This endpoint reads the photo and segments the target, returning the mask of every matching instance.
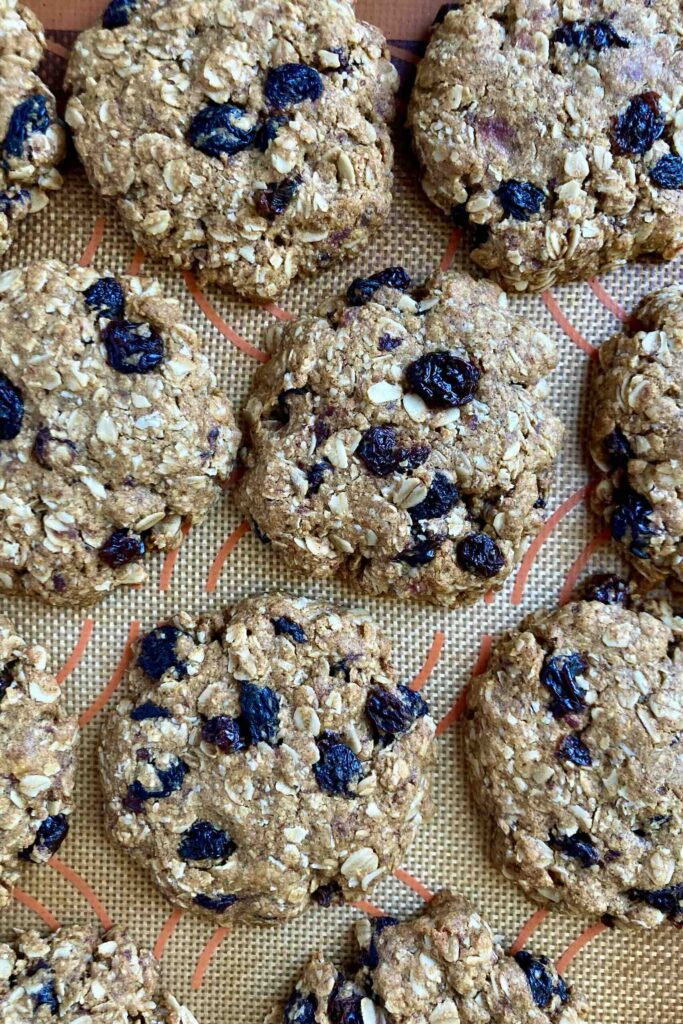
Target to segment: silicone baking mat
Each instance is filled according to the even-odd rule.
[[[404,868],[380,886],[372,901],[389,914],[408,914],[441,885],[451,885],[471,896],[509,945],[523,932],[530,948],[558,959],[569,981],[587,993],[593,1024],[678,1024],[683,998],[683,934],[669,926],[652,933],[607,929],[591,920],[540,911],[488,865],[489,836],[467,796],[458,717],[469,676],[483,665],[493,636],[518,621],[524,613],[567,596],[584,572],[619,568],[617,557],[585,504],[592,472],[584,451],[587,372],[595,350],[645,292],[681,278],[681,264],[640,263],[614,272],[597,281],[556,288],[540,297],[515,299],[513,303],[556,339],[561,364],[551,379],[550,401],[566,425],[566,437],[549,503],[547,523],[518,570],[492,602],[452,612],[387,599],[363,602],[390,636],[404,682],[419,676],[439,724],[438,761],[434,779],[436,814],[410,849]],[[89,613],[48,609],[30,600],[0,600],[27,637],[45,644],[63,683],[67,705],[79,713],[83,724],[76,806],[69,838],[47,869],[27,869],[13,904],[1,915],[0,930],[93,918],[130,924],[139,938],[157,950],[169,988],[195,1012],[200,1024],[258,1024],[274,1000],[284,995],[302,964],[315,949],[341,957],[350,947],[350,933],[358,908],[318,909],[284,928],[215,930],[209,921],[173,910],[125,855],[109,842],[102,820],[95,755],[100,711],[120,683],[130,637],[178,607],[194,611],[222,606],[262,589],[278,587],[358,604],[354,591],[333,583],[310,584],[287,571],[241,524],[229,492],[203,525],[190,531],[178,555],[152,564],[145,588],[115,595]],[[394,204],[388,223],[360,261],[334,268],[316,280],[296,284],[282,299],[282,308],[258,309],[209,289],[202,293],[192,278],[145,259],[143,267],[182,303],[184,317],[198,332],[223,385],[238,407],[245,400],[255,367],[260,335],[273,321],[311,307],[330,290],[344,287],[353,276],[399,262],[418,280],[439,265],[471,269],[464,241],[421,193],[417,170],[400,121],[396,129],[397,159]],[[74,158],[66,167],[66,185],[43,213],[25,222],[1,269],[48,255],[121,273],[142,258],[112,211],[92,193]],[[439,0],[360,0],[359,15],[380,25],[389,40],[405,100]],[[101,12],[101,0],[34,0],[32,5],[46,26],[50,50],[42,69],[57,90],[76,34]]]

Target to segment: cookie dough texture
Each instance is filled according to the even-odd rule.
[[[568,989],[547,958],[535,958],[524,951],[516,957],[509,956],[469,900],[459,894],[441,890],[416,917],[402,922],[389,918],[359,921],[356,927],[360,966],[355,975],[344,975],[318,954],[305,968],[287,1004],[269,1013],[264,1024],[295,1024],[304,1020],[309,1024],[333,1024],[342,1018],[389,1024],[581,1024],[585,1010],[582,998]],[[357,1011],[357,1017],[348,1013],[350,1007]],[[345,1006],[348,1014],[338,1012]]]
[[[547,407],[545,375],[556,365],[556,352],[548,337],[508,310],[506,296],[495,286],[454,272],[433,277],[415,297],[393,288],[379,287],[363,306],[350,305],[341,297],[285,326],[272,340],[272,360],[258,371],[245,414],[249,451],[238,499],[260,535],[286,556],[289,568],[320,578],[337,575],[355,582],[366,592],[424,599],[447,606],[466,604],[501,586],[544,519],[541,507],[562,435],[562,425]],[[454,370],[449,403],[422,397],[448,361]],[[470,557],[473,537],[475,552],[489,554],[485,565]],[[458,395],[459,373],[470,391]]]
[[[104,279],[110,288],[94,295],[89,288],[102,288],[97,272],[48,260],[0,275],[0,367],[0,513],[0,592],[30,593],[54,604],[90,605],[120,585],[141,583],[147,576],[141,560],[151,549],[168,550],[180,544],[182,518],[198,523],[221,493],[219,487],[232,469],[239,438],[228,399],[222,393],[194,332],[181,322],[178,304],[163,297],[156,282],[137,278]],[[103,311],[102,301],[118,306],[113,320]]]
[[[9,248],[17,225],[29,215],[40,211],[47,205],[49,192],[61,188],[62,180],[56,166],[64,156],[66,140],[65,132],[57,117],[54,96],[35,73],[45,48],[45,39],[42,26],[32,11],[15,0],[0,0],[0,157],[0,256]]]
[[[683,658],[681,650],[681,620],[587,600],[530,615],[521,626],[496,644],[488,672],[473,681],[468,698],[465,739],[473,794],[494,824],[494,858],[507,876],[516,880],[531,898],[597,917],[606,914],[624,923],[654,928],[669,918],[680,923],[683,912],[683,761],[678,740],[683,723]]]
[[[428,197],[459,223],[466,221],[482,229],[472,258],[511,290],[541,290],[554,283],[586,278],[647,252],[673,259],[683,247],[683,141],[680,133],[683,66],[681,6],[676,0],[635,0],[619,5],[601,1],[575,0],[559,5],[537,0],[475,0],[450,13],[435,31],[419,69],[408,115]]]
[[[22,861],[46,862],[66,837],[74,779],[74,751],[77,739],[77,722],[63,711],[60,688],[54,677],[47,672],[47,653],[42,647],[31,646],[19,636],[11,620],[0,614],[0,908],[10,903],[12,886],[17,882]]]
[[[677,584],[683,583],[683,289],[679,286],[664,289],[647,296],[636,310],[633,324],[601,346],[593,380],[591,450],[597,465],[605,475],[594,493],[594,507],[610,525],[613,537],[620,542],[635,568],[654,584],[667,577]]]
[[[328,604],[274,595],[242,601],[233,611],[198,620],[182,615],[172,621],[173,633],[155,631],[138,646],[127,697],[110,714],[103,729],[100,754],[107,815],[114,837],[150,870],[158,886],[172,902],[204,913],[222,925],[242,919],[263,924],[293,918],[315,902],[364,899],[376,883],[400,865],[420,823],[431,811],[427,782],[435,726],[422,699],[397,685],[387,642],[363,614],[342,611]],[[376,731],[387,713],[396,732]],[[159,676],[160,665],[171,666]]]
[[[274,298],[300,273],[316,273],[335,260],[360,252],[388,214],[391,200],[393,150],[387,127],[394,114],[394,94],[399,81],[380,31],[356,19],[352,5],[342,0],[322,0],[314,4],[284,0],[199,0],[145,0],[128,6],[129,23],[113,29],[95,27],[78,38],[65,80],[73,95],[65,115],[94,189],[114,199],[126,224],[144,250],[170,260],[177,266],[201,268],[204,279],[231,287],[252,299]],[[210,130],[202,145],[225,150],[212,155],[192,145],[188,133],[197,114],[219,104],[230,110],[239,135],[223,143]],[[298,79],[310,95],[300,99],[295,88],[276,94],[270,84],[274,70],[303,64],[309,67]]]
[[[158,966],[150,952],[139,949],[126,929],[117,927],[105,932],[95,926],[66,926],[45,937],[33,931],[18,934],[10,943],[0,943],[0,1017],[4,1024],[24,1024],[28,1021],[62,1021],[69,1022],[97,1020],[99,1024],[118,1024],[123,1020],[134,1020],[140,1024],[196,1024],[194,1016],[171,995],[161,988]]]

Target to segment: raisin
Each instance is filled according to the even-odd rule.
[[[520,181],[513,178],[503,182],[495,192],[495,194],[499,200],[505,215],[519,221],[528,221],[531,215],[539,212],[546,198],[545,192],[530,182]]]
[[[612,574],[597,574],[588,581],[584,591],[584,600],[597,601],[607,605],[615,604],[627,606],[630,601],[630,588],[628,582],[619,576]]]
[[[119,529],[112,533],[99,550],[99,559],[110,568],[115,569],[140,560],[144,557],[146,549],[143,537],[133,531],[126,529]]]
[[[137,0],[111,0],[102,17],[102,22],[103,28],[110,30],[128,25],[129,23],[131,14],[136,10],[137,4]]]
[[[365,710],[379,736],[390,742],[399,734],[406,732],[418,719],[429,713],[429,707],[419,693],[399,683],[396,693],[383,688],[374,688],[367,698]]]
[[[342,975],[338,975],[331,993],[328,999],[327,1014],[331,1024],[363,1024],[363,1018],[361,1008],[361,1002],[362,996],[353,983],[345,979]]]
[[[487,579],[495,577],[505,565],[505,559],[496,542],[486,533],[472,533],[460,540],[456,547],[456,560],[461,569],[479,577]]]
[[[564,835],[556,836],[551,834],[548,841],[550,847],[563,853],[569,857],[579,860],[585,869],[599,863],[600,858],[596,848],[590,836],[582,831],[578,831],[572,835]]]
[[[272,620],[272,622],[275,632],[278,636],[282,635],[290,637],[295,643],[300,644],[307,643],[307,636],[303,628],[291,619],[285,616]]]
[[[661,137],[664,131],[664,119],[660,111],[658,93],[648,92],[632,98],[624,111],[615,118],[613,125],[613,139],[618,153],[642,154],[648,151],[657,139]]]
[[[323,458],[320,462],[314,464],[307,472],[308,489],[307,487],[306,497],[310,497],[316,495],[319,491],[326,473],[330,472],[334,472],[334,467],[327,458]]]
[[[400,338],[393,337],[387,333],[380,338],[378,345],[378,349],[381,351],[392,351],[399,347],[402,342]]]
[[[224,753],[233,753],[244,749],[246,745],[237,719],[227,715],[219,715],[208,719],[202,726],[201,736],[203,741],[215,745]]]
[[[105,317],[109,319],[122,319],[125,309],[125,297],[123,289],[117,280],[112,277],[105,277],[99,279],[85,291],[83,297],[87,306],[101,317]]]
[[[70,465],[78,451],[76,444],[67,438],[60,438],[54,435],[49,427],[43,426],[37,431],[32,451],[33,457],[42,467],[49,470]]]
[[[7,441],[12,440],[20,433],[24,415],[24,406],[22,393],[2,371],[0,371],[0,441]]]
[[[198,893],[193,898],[193,903],[199,907],[219,913],[223,912],[238,902],[239,898],[231,894],[219,894],[211,896],[206,894]]]
[[[176,678],[183,678],[187,673],[186,661],[177,658],[176,647],[177,643],[181,636],[189,636],[186,632],[176,627],[170,626],[163,626],[155,628],[141,640],[137,664],[148,676],[159,681],[170,669],[174,671]]]
[[[428,536],[417,539],[410,547],[404,549],[395,559],[415,568],[428,564],[434,560],[439,549],[443,543],[445,538],[440,536]]]
[[[554,42],[563,44],[569,47],[591,49],[601,52],[612,47],[627,48],[631,45],[629,41],[620,35],[609,21],[601,20],[602,21],[583,22],[579,21],[569,22],[559,27],[552,36]]]
[[[265,86],[265,97],[269,104],[278,109],[283,109],[291,105],[300,103],[307,100],[315,101],[320,97],[323,91],[323,81],[320,75],[314,68],[302,63],[286,63],[269,70]]]
[[[279,715],[280,701],[278,695],[271,689],[267,687],[260,687],[252,683],[246,682],[242,684],[240,700],[244,730],[250,745],[263,741],[273,746],[276,742],[279,726]]]
[[[558,756],[575,764],[582,767],[588,767],[592,765],[592,759],[589,748],[581,739],[578,735],[572,734],[565,737],[561,743],[558,750]]]
[[[313,899],[318,905],[326,908],[338,903],[342,902],[342,888],[338,882],[333,881],[320,886],[311,894]]]
[[[324,732],[318,741],[319,761],[313,765],[313,771],[317,782],[320,789],[329,794],[350,797],[354,795],[351,788],[361,780],[363,773],[363,768],[359,759],[349,746],[342,742],[337,734]]]
[[[379,955],[377,947],[377,940],[384,930],[390,927],[394,927],[399,924],[399,920],[393,917],[386,916],[372,918],[370,922],[371,928],[371,934],[370,943],[367,949],[362,950],[360,958],[361,965],[371,970],[375,970],[379,964]]]
[[[658,187],[666,189],[679,189],[683,188],[683,159],[679,156],[669,153],[661,157],[654,166],[650,168],[649,173],[650,178]]]
[[[407,468],[413,469],[418,467],[426,462],[432,450],[427,446],[421,445],[415,446],[407,450],[404,461]]]
[[[668,917],[673,919],[683,914],[683,882],[657,890],[634,888],[627,890],[628,897],[635,902],[641,902],[659,911]]]
[[[273,418],[284,424],[288,423],[290,419],[290,412],[288,403],[290,396],[304,395],[309,393],[309,389],[305,387],[299,387],[297,388],[291,388],[284,391],[279,394],[277,400],[278,404],[277,409],[273,411]]]
[[[245,117],[245,111],[241,107],[226,103],[224,104],[212,104],[201,109],[193,118],[187,130],[187,137],[192,147],[209,156],[218,158],[223,154],[231,156],[248,148],[253,144],[257,133],[257,127],[245,128],[235,124]]]
[[[34,1009],[37,1013],[42,1006],[46,1006],[54,1017],[59,1011],[59,1001],[56,992],[55,985],[53,980],[49,980],[42,985],[37,991],[31,994]]]
[[[477,367],[447,350],[441,350],[427,353],[408,365],[406,369],[406,376],[413,390],[429,403],[441,406],[458,407],[470,402],[476,394],[481,375]]]
[[[20,207],[29,207],[31,199],[28,190],[22,188],[9,191],[0,192],[0,213],[4,214],[10,221]]]
[[[140,721],[160,719],[170,719],[172,716],[170,711],[166,708],[158,705],[152,702],[146,702],[134,708],[130,715],[131,719],[135,721]]]
[[[136,779],[128,788],[124,804],[126,808],[138,813],[145,801],[152,799],[164,799],[181,789],[186,775],[189,771],[187,764],[181,760],[178,760],[167,769],[154,767],[160,783],[160,788],[155,790],[149,790]]]
[[[69,831],[69,823],[67,817],[63,814],[58,814],[46,818],[41,824],[38,830],[33,844],[21,852],[20,857],[24,860],[30,860],[34,852],[54,854],[59,850]]]
[[[391,266],[366,278],[357,278],[352,281],[347,290],[346,297],[348,304],[352,306],[361,306],[371,300],[377,290],[382,286],[402,291],[407,290],[411,284],[411,279],[405,269],[399,266]]]
[[[632,448],[629,441],[620,426],[617,425],[614,430],[603,439],[603,449],[608,462],[612,469],[624,467],[634,456]]]
[[[125,320],[110,320],[100,333],[105,346],[108,364],[116,371],[125,374],[148,374],[157,368],[164,360],[164,344],[160,335],[147,322],[137,323]]]
[[[562,978],[558,975],[556,984],[549,969],[550,961],[545,957],[534,958],[529,952],[523,950],[514,954],[514,959],[525,974],[534,1002],[541,1008],[547,1007],[554,994],[558,995],[563,1003],[567,1001],[568,995],[566,986]]]
[[[457,488],[444,473],[436,472],[426,496],[422,501],[408,509],[409,514],[414,521],[439,518],[447,515],[457,502],[459,497]]]
[[[45,97],[39,94],[34,94],[29,96],[15,107],[12,113],[3,145],[6,154],[12,157],[21,158],[23,154],[28,138],[35,133],[44,134],[50,126],[51,122]]]
[[[265,122],[258,129],[254,142],[256,148],[262,152],[266,152],[270,144],[277,136],[280,127],[288,123],[288,119],[283,116],[279,115],[267,118]]]
[[[236,845],[226,832],[205,820],[196,820],[188,830],[184,832],[178,848],[178,854],[184,861],[200,861],[205,860],[224,861],[236,851]]]
[[[548,708],[557,720],[567,714],[581,712],[585,707],[585,690],[577,683],[577,677],[582,676],[588,668],[587,660],[580,654],[573,653],[556,656],[546,656],[543,663],[540,674],[540,682],[551,691],[553,697]]]
[[[647,499],[632,489],[628,485],[624,485],[615,494],[615,502],[616,506],[611,517],[610,527],[612,536],[617,540],[624,540],[628,543],[630,552],[636,557],[645,559],[649,557],[647,550],[653,531],[648,520],[653,511],[653,507]]]
[[[295,989],[288,1000],[284,1010],[283,1018],[284,1024],[315,1024],[316,1019],[317,999],[315,995],[303,995]]]
[[[283,178],[280,182],[267,184],[266,189],[256,192],[255,197],[255,204],[259,213],[266,217],[271,219],[283,214],[294,198],[302,183],[302,179],[300,175]]]
[[[401,463],[405,460],[407,453],[405,449],[398,445],[395,430],[390,426],[375,426],[367,429],[363,432],[360,442],[356,450],[357,455],[372,474],[379,477],[385,477],[398,470]]]

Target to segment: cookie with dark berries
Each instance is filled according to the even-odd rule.
[[[652,928],[667,922],[683,923],[683,759],[679,739],[683,723],[683,622],[664,601],[648,603],[647,611],[623,606],[623,580],[594,581],[589,590],[596,599],[572,602],[556,610],[535,612],[495,644],[490,667],[469,686],[464,735],[473,795],[492,822],[494,860],[508,878],[516,880],[528,896],[543,903],[597,917],[607,915],[624,924]]]
[[[397,681],[387,641],[363,613],[348,612],[322,602],[271,595],[242,601],[233,610],[198,619],[182,614],[150,631],[136,646],[128,681],[129,694],[109,713],[102,731],[100,757],[107,815],[115,839],[152,873],[155,883],[171,901],[223,924],[241,920],[264,924],[294,918],[312,905],[364,899],[380,880],[399,866],[430,806],[428,777],[435,726],[421,695]]]
[[[616,5],[608,0],[578,0],[552,5],[539,0],[475,0],[451,9],[437,26],[418,70],[409,110],[409,121],[427,195],[458,224],[475,228],[473,259],[511,291],[543,290],[553,283],[584,279],[648,252],[671,260],[683,249],[683,137],[681,133],[683,60],[681,4],[676,0],[632,0]]]
[[[221,493],[220,485],[232,471],[239,438],[230,403],[220,389],[194,331],[181,322],[178,303],[163,297],[156,281],[134,277],[117,277],[78,266],[68,267],[52,259],[0,274],[0,593],[27,593],[57,605],[90,605],[120,586],[138,584],[146,579],[144,561],[151,552],[173,549],[181,543],[181,521],[200,522]]]
[[[563,427],[546,405],[546,374],[556,365],[556,352],[550,339],[508,308],[506,296],[497,286],[456,273],[438,274],[416,288],[403,268],[394,266],[353,281],[344,294],[290,323],[271,337],[272,360],[257,372],[254,389],[246,407],[247,456],[238,498],[258,537],[283,554],[297,571],[320,578],[337,576],[354,581],[366,592],[426,600],[451,607],[470,603],[503,584],[544,519],[542,509]]]

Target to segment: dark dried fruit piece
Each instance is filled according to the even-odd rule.
[[[582,767],[588,767],[592,765],[592,759],[589,748],[581,739],[578,735],[570,734],[564,738],[559,747],[558,752],[558,756],[563,759]]]
[[[100,560],[109,567],[113,569],[119,568],[142,559],[146,552],[145,542],[142,536],[128,529],[120,529],[113,532],[101,547],[98,553]]]
[[[459,566],[463,570],[479,577],[488,579],[496,576],[505,565],[505,559],[496,542],[486,533],[472,533],[460,540],[456,547],[456,559]]]
[[[246,744],[237,719],[227,715],[220,715],[210,718],[203,724],[201,734],[203,740],[218,747],[224,753],[232,753],[245,749]]]
[[[308,490],[307,488],[306,497],[310,497],[316,495],[319,491],[326,473],[334,472],[334,468],[331,462],[327,458],[323,458],[320,462],[314,464],[307,472]]]
[[[610,466],[614,469],[626,466],[627,462],[635,456],[629,441],[620,426],[617,425],[614,430],[603,439],[603,449]]]
[[[613,47],[624,48],[630,48],[630,41],[619,35],[610,21],[601,20],[588,22],[577,21],[565,23],[556,30],[552,37],[553,41],[563,44],[569,47],[591,49],[599,52]]]
[[[286,63],[269,70],[264,90],[266,99],[273,107],[280,109],[308,100],[314,101],[320,98],[323,91],[323,81],[320,75],[314,68],[302,63]]]
[[[350,666],[348,661],[345,657],[340,660],[329,667],[329,673],[331,677],[336,677],[342,674],[346,682],[350,682]]]
[[[319,761],[313,765],[313,771],[317,782],[320,789],[329,794],[350,797],[354,796],[352,787],[359,782],[363,774],[362,764],[356,754],[334,733],[326,732],[318,739]]]
[[[252,683],[244,682],[241,689],[240,700],[244,730],[249,743],[253,745],[259,742],[265,742],[271,745],[276,743],[279,726],[279,718],[280,700],[277,694],[271,689],[267,687],[260,687]]]
[[[0,441],[7,441],[12,440],[20,433],[24,415],[24,406],[22,393],[5,374],[0,371]]]
[[[444,473],[436,472],[425,498],[416,505],[407,510],[414,521],[438,518],[448,515],[457,502],[459,497],[457,487]]]
[[[245,118],[247,112],[241,107],[226,103],[224,104],[212,104],[202,109],[194,116],[187,130],[187,137],[192,147],[209,156],[218,158],[224,155],[231,156],[248,148],[254,143],[258,129],[256,125],[248,127],[240,126],[239,122]]]
[[[164,343],[160,335],[146,322],[136,323],[125,320],[110,320],[100,333],[105,346],[108,364],[116,371],[125,374],[147,374],[156,369],[164,360]]]
[[[562,978],[558,975],[556,984],[550,969],[549,971],[550,961],[545,957],[534,958],[529,952],[523,950],[514,954],[514,958],[525,975],[535,1003],[541,1008],[547,1007],[554,994],[558,995],[563,1003],[567,1001],[568,995],[566,986]]]
[[[277,399],[278,404],[271,414],[271,418],[275,419],[283,424],[287,424],[290,418],[289,399],[293,396],[305,395],[309,393],[309,389],[305,387],[299,387],[297,388],[290,388],[280,393]]]
[[[31,994],[31,998],[33,1003],[34,1011],[38,1012],[41,1007],[46,1006],[54,1017],[59,1011],[59,1003],[53,979],[44,983],[39,989]],[[45,1019],[44,1015],[40,1015],[40,1020]]]
[[[224,912],[240,900],[237,896],[230,894],[225,894],[209,895],[200,893],[193,896],[193,903],[202,908],[219,913]]]
[[[632,98],[625,110],[614,119],[612,135],[618,153],[642,154],[648,151],[663,134],[665,122],[660,110],[658,93],[648,92]]]
[[[302,179],[300,175],[286,177],[282,181],[268,184],[266,189],[260,191],[255,194],[255,205],[258,212],[271,219],[285,212],[302,184]]]
[[[24,860],[31,860],[34,853],[52,855],[57,852],[66,838],[69,830],[68,818],[63,814],[57,814],[46,818],[41,824],[38,830],[33,844],[21,852],[20,857]]]
[[[32,451],[33,456],[43,468],[51,470],[58,466],[67,466],[72,463],[78,450],[76,444],[67,438],[57,437],[47,426],[43,426],[37,431]]]
[[[448,350],[442,350],[427,353],[408,365],[406,369],[406,377],[412,388],[428,403],[453,407],[463,406],[474,398],[479,384],[481,374],[477,367]]]
[[[105,277],[99,279],[83,293],[85,304],[99,316],[111,319],[122,319],[125,309],[125,297],[123,289],[117,280],[112,277]]]
[[[18,211],[20,207],[29,207],[31,200],[30,194],[28,190],[21,188],[13,188],[13,190],[0,192],[0,213],[4,214],[10,221]]]
[[[0,702],[3,699],[7,690],[13,684],[13,678],[12,667],[13,663],[9,663],[0,670]]]
[[[446,538],[438,536],[427,536],[419,538],[409,547],[404,550],[395,559],[415,568],[428,564],[434,560],[439,549]]]
[[[188,765],[180,759],[166,769],[154,767],[160,783],[160,789],[149,790],[136,779],[128,788],[127,795],[124,801],[126,808],[138,813],[141,806],[145,801],[152,799],[164,799],[181,789],[186,775],[189,771]]]
[[[137,0],[111,0],[102,17],[102,22],[103,28],[110,30],[128,25],[130,20],[131,13],[137,8]]]
[[[429,707],[419,693],[399,683],[396,693],[383,688],[376,688],[371,691],[366,702],[365,711],[379,735],[390,742],[399,734],[406,732],[418,719],[429,713]]]
[[[295,643],[302,644],[307,642],[307,636],[303,628],[293,620],[285,616],[272,620],[272,622],[276,635],[282,635],[290,637]]]
[[[385,334],[379,339],[378,348],[381,351],[392,351],[401,346],[402,340],[399,338],[393,337],[389,334]]]
[[[14,108],[3,144],[4,151],[9,156],[19,158],[23,156],[26,144],[30,136],[36,133],[43,134],[50,128],[51,120],[47,107],[46,98],[40,94],[34,94],[27,97]]]
[[[630,588],[628,582],[619,576],[612,574],[595,574],[588,582],[584,590],[584,600],[600,602],[607,605],[628,605],[630,598]]]
[[[400,923],[398,919],[390,916],[373,917],[370,922],[371,930],[371,937],[369,947],[361,951],[360,958],[361,965],[373,971],[379,965],[379,956],[377,946],[377,940],[380,936],[387,928],[396,926]]]
[[[382,286],[402,291],[407,290],[411,284],[411,279],[405,269],[399,266],[392,266],[368,276],[367,278],[357,278],[352,281],[347,290],[346,295],[347,302],[352,306],[361,306],[371,300],[377,290]]]
[[[285,1007],[283,1017],[284,1024],[315,1024],[315,1015],[317,1007],[317,999],[315,995],[303,995],[295,989],[291,995]]]
[[[134,708],[130,715],[131,719],[135,721],[140,721],[160,719],[170,719],[172,716],[170,711],[166,708],[149,701]]]
[[[280,127],[288,123],[288,118],[282,115],[278,115],[267,118],[265,122],[259,127],[254,142],[255,147],[262,152],[266,152],[270,144],[277,136]]]
[[[648,500],[628,486],[624,485],[616,492],[614,497],[616,506],[612,514],[610,525],[612,535],[614,539],[627,542],[631,553],[636,557],[645,559],[649,557],[647,549],[654,531],[648,521],[654,509]]]
[[[509,216],[518,221],[528,221],[531,215],[539,212],[546,198],[545,191],[529,182],[510,179],[503,182],[495,192],[506,216]]]
[[[546,656],[541,669],[540,676],[541,683],[549,689],[554,696],[548,708],[557,720],[567,714],[581,712],[585,707],[585,691],[577,681],[577,677],[583,676],[589,666],[584,656],[578,653],[571,653],[555,656]]]
[[[638,902],[642,902],[655,909],[672,919],[683,915],[683,883],[679,883],[657,890],[650,890],[637,888],[629,889],[626,893],[631,900]]]
[[[398,445],[395,430],[390,426],[373,426],[364,431],[356,451],[357,455],[372,474],[379,477],[385,477],[396,471],[407,456],[406,449]]]
[[[183,678],[187,673],[186,662],[177,656],[176,647],[179,639],[184,636],[190,636],[184,631],[174,626],[162,626],[156,628],[146,635],[141,642],[137,663],[138,667],[153,679],[160,680],[169,670],[174,670],[176,678]]]
[[[178,847],[178,854],[184,861],[199,861],[203,860],[224,861],[234,853],[237,847],[233,840],[228,836],[226,832],[205,820],[197,820],[184,834]]]
[[[362,994],[353,982],[338,974],[332,991],[328,999],[327,1014],[331,1024],[363,1024],[363,1018],[361,1008]]]
[[[679,189],[683,188],[683,158],[670,153],[663,156],[650,168],[649,173],[650,178],[658,187],[666,189]]]
[[[550,835],[548,842],[550,847],[563,853],[569,857],[579,860],[583,867],[587,868],[599,863],[600,857],[591,837],[583,831],[578,831],[572,835]]]
[[[341,903],[342,891],[341,885],[337,881],[333,881],[320,886],[311,894],[314,901],[320,906],[327,908],[334,904]]]

